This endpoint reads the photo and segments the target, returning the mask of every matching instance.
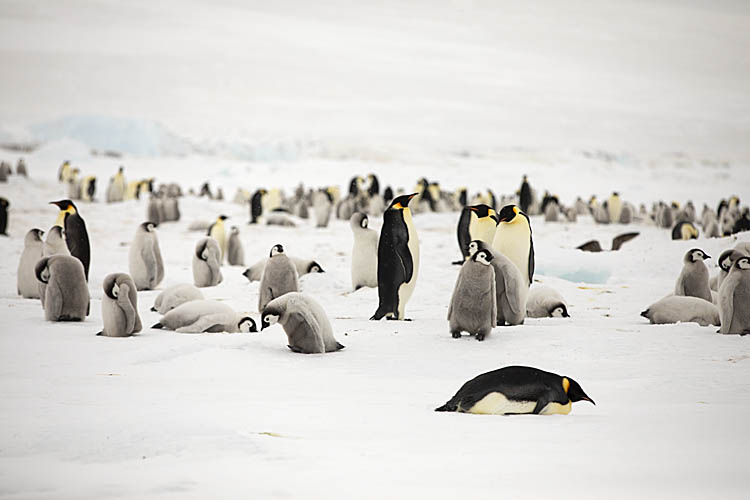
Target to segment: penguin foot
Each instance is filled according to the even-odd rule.
[[[103,336],[103,331],[99,331],[101,332],[96,333],[96,336]]]
[[[455,339],[457,339],[461,337],[461,333],[459,332],[452,332],[452,337]]]
[[[481,333],[477,333],[476,336],[477,341],[483,341],[485,338],[485,334]]]

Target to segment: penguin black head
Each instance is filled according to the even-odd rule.
[[[476,252],[472,255],[471,260],[486,265],[490,265],[490,263],[494,258],[493,254],[487,249],[483,249]]]
[[[618,192],[614,191],[613,191],[612,195],[616,197],[620,197],[619,196]]]
[[[369,220],[367,215],[363,213],[359,224],[360,226],[361,227],[366,229],[368,226]]]
[[[38,241],[42,241],[44,233],[44,231],[40,229],[36,228],[35,228],[30,231],[33,236],[34,239]],[[54,227],[58,227],[60,226],[56,226]]]
[[[225,215],[221,215],[217,218],[222,221],[223,221],[229,218],[229,217]]]
[[[250,316],[245,316],[240,319],[238,323],[238,327],[239,331],[244,333],[257,332],[257,327],[255,322]]]
[[[5,207],[9,207],[9,202],[7,199],[0,197],[0,206]]]
[[[474,254],[480,250],[484,250],[488,247],[487,246],[485,242],[481,240],[472,240],[469,244],[468,248],[469,254],[469,256],[473,256]]]
[[[77,213],[77,208],[73,202],[68,199],[64,199],[66,200],[62,200],[50,202],[50,204],[56,205],[61,211],[66,211],[72,213]]]
[[[581,387],[576,381],[572,379],[567,377],[563,377],[562,382],[563,388],[572,402],[583,401],[581,400],[590,402],[595,405],[595,402],[585,393]]]
[[[270,253],[270,257],[272,257],[278,254],[280,254],[284,253],[284,249],[282,245],[280,244],[275,244],[271,249]]]
[[[712,258],[702,250],[697,248],[693,248],[687,252],[684,259],[686,263],[693,263],[702,260],[706,260]]]
[[[118,168],[118,172],[121,173],[125,172],[124,171],[124,167],[122,166],[121,166]]]
[[[200,245],[197,246],[196,251],[196,255],[198,259],[205,261],[207,260],[207,256],[206,252],[207,248],[207,241],[203,241]]]
[[[43,283],[47,284],[49,280],[49,270],[48,265],[49,257],[44,257],[38,261],[35,267],[35,273],[37,280]]]
[[[249,268],[248,268],[241,274],[244,276],[249,280],[250,278],[251,269]]]
[[[119,287],[116,282],[114,275],[107,277],[103,283],[103,289],[106,296],[113,300],[117,300],[119,293]]]
[[[519,208],[515,205],[505,205],[497,215],[498,221],[500,223],[504,222],[508,223],[513,221],[518,214],[523,214]]]
[[[140,226],[144,232],[153,232],[156,226],[155,222],[148,221],[147,222],[141,223]]]
[[[498,220],[497,219],[495,212],[492,208],[487,205],[483,204],[477,204],[479,205],[470,206],[469,209],[476,214],[478,218],[482,219],[483,218],[490,217],[494,220]]]
[[[281,314],[281,311],[277,310],[277,308],[273,306],[267,306],[263,311],[261,318],[261,331],[266,328],[271,326],[277,323]]]
[[[309,265],[307,269],[308,273],[323,273],[325,272],[322,268],[316,261],[312,261]]]
[[[741,254],[733,249],[730,249],[723,251],[718,260],[718,264],[723,271],[728,272],[731,268],[732,264]]]
[[[232,226],[231,229],[231,234],[234,235],[238,235],[239,233],[239,228],[236,226]]]
[[[569,318],[570,316],[568,312],[567,307],[564,303],[560,303],[553,306],[549,311],[549,317],[560,317]]]
[[[419,193],[413,193],[408,195],[402,195],[394,198],[389,207],[388,210],[401,210],[408,209],[409,202]]]
[[[749,270],[750,268],[750,257],[744,256],[743,256],[738,259],[737,260],[734,265],[737,269],[742,270]]]

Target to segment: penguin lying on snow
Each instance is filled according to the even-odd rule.
[[[586,394],[578,383],[573,379],[534,368],[522,366],[510,366],[482,374],[465,383],[453,397],[444,405],[434,410],[469,413],[510,415],[515,414],[569,414],[573,402],[585,400],[595,404]]]
[[[531,318],[556,317],[562,317],[566,318],[570,317],[568,311],[567,303],[559,293],[550,287],[536,284],[530,288],[526,305],[527,316]]]
[[[332,352],[346,347],[337,342],[333,335],[332,327],[324,310],[317,302],[310,297],[298,292],[290,292],[268,303],[262,312],[261,321],[261,330],[273,325],[278,322],[282,325],[288,338],[288,346],[292,351],[306,354]]]
[[[209,300],[194,300],[180,305],[165,314],[158,323],[154,324],[151,328],[172,330],[181,333],[199,333],[212,332],[245,333],[258,331],[256,325],[252,318],[243,314],[235,312],[232,308],[225,304]]]
[[[624,243],[640,235],[640,232],[629,232],[616,236],[612,241],[611,251],[618,251]],[[587,252],[601,252],[602,248],[598,240],[591,240],[575,248]]]
[[[102,300],[102,308],[103,330],[96,335],[112,337],[127,337],[141,331],[142,325],[137,306],[137,292],[135,284],[130,276],[124,273],[113,273],[104,278],[103,287],[105,294]]]
[[[653,324],[692,323],[697,323],[702,326],[714,325],[719,327],[720,323],[720,318],[719,309],[713,304],[701,298],[689,296],[670,295],[656,302],[640,313],[641,316],[647,318]]]
[[[325,272],[322,267],[317,261],[309,259],[305,259],[289,256],[296,269],[299,277],[308,274]],[[265,266],[269,259],[268,256],[258,261],[242,273],[250,282],[259,281],[261,280]]]
[[[203,300],[204,296],[200,290],[194,286],[186,283],[171,286],[160,293],[155,300],[151,311],[158,312],[161,314],[165,314],[171,310],[184,303],[194,300]]]
[[[672,240],[682,240],[697,239],[699,234],[698,230],[693,223],[686,221],[682,221],[677,223],[674,227],[672,231]]]

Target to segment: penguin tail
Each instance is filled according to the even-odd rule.
[[[152,329],[162,329],[163,327],[164,326],[160,323],[157,323],[151,326]]]
[[[448,402],[441,406],[435,409],[434,411],[439,412],[454,412],[457,410],[457,406],[451,401],[448,401]]]
[[[641,316],[645,318],[648,318],[649,309],[646,309],[640,313],[640,317]]]
[[[96,336],[101,336],[105,335],[103,333],[103,331],[99,331],[101,332],[96,333]]]

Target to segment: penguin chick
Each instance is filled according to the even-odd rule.
[[[301,277],[307,274],[318,273],[323,273],[325,272],[320,264],[314,260],[295,257],[290,257],[290,259],[295,266],[299,277]],[[243,272],[243,274],[250,282],[259,281],[262,277],[265,266],[269,259],[270,258],[265,257],[254,264]]]
[[[532,318],[555,317],[569,317],[567,304],[561,295],[555,290],[550,287],[536,284],[529,289],[526,307],[527,316]]]
[[[144,222],[138,226],[133,243],[131,244],[129,252],[129,270],[138,291],[143,290],[151,290],[156,288],[160,284],[164,277],[164,267],[157,236],[155,230],[155,224],[152,222]]]
[[[223,279],[220,267],[221,250],[217,241],[210,237],[205,237],[198,241],[196,245],[192,260],[192,268],[195,287],[208,287],[218,285]]]
[[[239,333],[257,332],[256,324],[252,318],[241,313],[237,313],[229,306],[220,302],[209,300],[193,300],[182,304],[169,311],[155,324],[150,328],[171,330],[181,333],[197,333],[216,332]]]
[[[103,282],[104,297],[102,299],[102,308],[103,330],[96,335],[112,337],[126,337],[141,331],[142,325],[138,311],[136,286],[133,280],[127,273],[114,273],[106,276]]]
[[[24,247],[19,262],[17,272],[17,291],[19,295],[25,298],[40,298],[39,288],[35,273],[35,268],[36,264],[42,257],[42,251],[43,243],[42,239],[43,231],[35,228],[28,231],[24,239]]]
[[[486,250],[492,253],[493,258],[491,264],[494,270],[495,280],[497,319],[496,325],[499,326],[523,324],[526,316],[526,304],[528,289],[516,265],[505,256],[494,251],[484,241],[476,240],[469,243],[469,252],[472,257],[478,250]]]
[[[165,314],[176,307],[186,302],[194,300],[203,300],[204,296],[200,290],[191,284],[184,283],[171,286],[162,291],[156,298],[152,307],[151,311]]]
[[[220,250],[219,264],[223,263],[227,253],[227,241],[224,221],[229,217],[225,215],[220,215],[214,223],[209,227],[207,235],[218,242]]]
[[[684,296],[691,296],[698,297],[711,302],[711,296],[709,284],[709,275],[707,267],[703,261],[711,258],[698,248],[693,248],[686,253],[683,260],[684,264],[683,268],[675,284],[675,295]]]
[[[462,265],[455,285],[448,312],[449,330],[454,338],[460,338],[462,330],[475,335],[478,341],[482,341],[491,331],[497,321],[497,313],[495,273],[490,263],[493,259],[492,253],[487,250],[479,250],[468,260]]]
[[[733,263],[744,254],[736,248],[728,249],[721,253],[718,259],[718,264],[720,269],[718,275],[714,277],[709,281],[710,289],[713,290],[718,291],[723,281],[730,271]]]
[[[594,402],[583,390],[579,384],[571,378],[525,366],[510,366],[482,374],[465,383],[447,403],[434,411],[447,411],[480,414],[498,414],[502,415],[523,414],[569,414],[573,402],[582,401]]]
[[[356,290],[362,287],[377,287],[377,265],[378,243],[378,234],[375,230],[368,228],[369,220],[366,214],[357,211],[350,219],[350,226],[352,230],[354,241],[352,252],[351,274],[353,290]]]
[[[79,260],[72,256],[60,255],[54,255],[49,257],[44,257],[37,262],[35,269],[36,279],[44,285],[40,290],[45,296],[43,303],[45,314],[45,319],[49,321],[83,321],[89,312],[89,294],[83,266]]]
[[[236,266],[234,265],[240,266],[244,265],[244,249],[239,236],[239,228],[236,226],[232,226],[227,246],[227,260],[229,265]]]
[[[274,299],[280,297],[286,293],[299,291],[299,280],[297,271],[294,265],[289,258],[285,255],[283,246],[279,244],[273,246],[270,252],[270,257],[265,266],[261,280],[259,294],[258,311],[262,312],[268,303]]]
[[[330,197],[330,195],[323,191],[315,191],[312,196],[312,205],[315,217],[316,227],[320,228],[324,228],[328,226],[333,206]]]
[[[715,325],[720,326],[720,318],[719,309],[712,303],[697,297],[670,295],[654,303],[640,314],[654,324],[691,323],[689,322],[697,323],[702,326]]]
[[[288,347],[294,352],[307,354],[333,352],[344,348],[334,337],[331,325],[325,312],[321,305],[309,296],[296,292],[290,292],[269,302],[262,311],[261,322],[261,330],[266,328],[278,322],[283,327],[288,339]]]
[[[64,228],[55,225],[49,230],[42,248],[42,256],[45,257],[53,255],[71,255],[65,240]]]
[[[728,275],[723,281],[719,291],[719,298],[721,325],[719,333],[728,334],[738,334],[743,335],[750,334],[750,257],[742,256],[734,262]]]

